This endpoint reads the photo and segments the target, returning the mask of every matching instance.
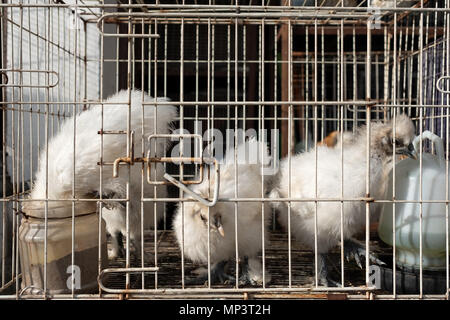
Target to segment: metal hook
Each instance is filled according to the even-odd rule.
[[[215,205],[217,203],[218,199],[219,190],[220,182],[220,177],[219,162],[214,158],[210,158],[211,162],[214,162],[215,170],[215,180],[214,187],[213,200],[211,201],[208,200],[201,197],[201,196],[194,192],[182,183],[174,178],[170,175],[166,173],[164,174],[164,178],[166,179],[200,202],[206,206],[211,207]]]
[[[148,17],[148,14],[142,13],[135,13],[131,14],[127,13],[108,13],[102,15],[97,21],[97,28],[102,37],[106,37],[129,38],[156,38],[156,39],[160,38],[160,34],[131,34],[109,33],[104,33],[102,29],[102,22],[106,24],[111,22],[107,21],[113,18],[114,22],[112,23],[120,23],[120,18],[127,18],[130,20],[135,17],[140,18],[140,17],[144,18]]]
[[[0,71],[0,73],[5,79],[4,83],[3,81],[1,85],[4,86],[8,84],[9,80],[9,79],[5,71]]]
[[[18,295],[20,297],[25,294],[26,291],[30,289],[32,289],[31,290],[30,294],[33,295],[33,290],[35,290],[37,291],[36,295],[39,294],[45,294],[45,292],[43,288],[38,287],[31,285],[30,285],[21,289]]]
[[[130,133],[130,142],[129,151],[130,157],[126,157],[118,158],[114,161],[113,166],[113,178],[117,178],[119,174],[119,164],[122,163],[128,163],[132,165],[133,165],[135,161],[134,156],[134,131],[133,129]]]
[[[51,70],[42,70],[20,69],[0,69],[0,74],[1,74],[5,77],[6,81],[6,82],[0,84],[1,87],[10,87],[29,88],[27,87],[34,88],[52,88],[56,87],[59,83],[59,73],[55,71]],[[43,73],[48,75],[52,74],[56,76],[56,82],[52,83],[53,84],[42,85],[20,84],[8,84],[9,80],[8,76],[7,76],[6,72],[19,73],[29,73],[30,75],[35,73],[40,74],[38,73]]]
[[[446,79],[449,80],[450,80],[450,76],[441,76],[436,82],[436,89],[439,91],[443,93],[450,94],[450,90],[444,90],[440,85],[441,82],[443,82],[442,80]]]
[[[157,272],[159,271],[159,267],[138,267],[134,268],[133,267],[129,268],[109,268],[101,270],[101,271],[97,277],[97,281],[102,291],[104,291],[108,293],[124,293],[141,292],[140,289],[135,289],[133,292],[133,289],[114,289],[106,287],[104,283],[102,282],[103,280],[104,275],[108,274],[109,273],[127,273],[125,274],[134,273],[153,272]]]

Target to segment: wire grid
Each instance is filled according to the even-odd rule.
[[[2,95],[3,114],[2,287],[4,293],[15,286],[14,294],[3,294],[4,298],[18,298],[20,293],[18,245],[19,210],[31,185],[40,154],[51,137],[57,133],[62,120],[103,101],[113,92],[126,88],[144,89],[152,96],[170,96],[173,104],[180,107],[176,128],[203,135],[206,129],[254,129],[258,136],[264,137],[264,128],[278,159],[296,152],[310,150],[331,132],[337,130],[353,130],[371,120],[391,119],[396,111],[406,112],[415,122],[418,134],[427,128],[442,137],[447,151],[448,94],[437,90],[437,79],[448,74],[449,66],[449,1],[405,1],[374,3],[370,6],[366,1],[263,1],[259,3],[235,2],[187,1],[182,4],[165,1],[150,3],[112,3],[96,1],[50,2],[36,1],[9,1],[2,5]],[[145,251],[154,256],[146,261],[136,261],[139,267],[160,267],[160,271],[124,277],[126,267],[132,264],[128,254],[126,260],[109,263],[123,270],[109,280],[114,290],[102,290],[101,297],[117,297],[122,293],[139,296],[178,295],[239,295],[245,292],[271,295],[310,292],[343,291],[351,298],[377,297],[388,298],[448,298],[449,278],[448,258],[446,272],[446,293],[439,295],[425,295],[421,285],[418,294],[377,293],[369,281],[369,264],[359,275],[344,262],[341,246],[335,253],[338,274],[344,281],[344,288],[324,288],[308,283],[306,273],[314,280],[314,254],[310,252],[308,263],[301,261],[302,268],[295,268],[295,261],[303,256],[289,233],[282,233],[274,223],[270,244],[260,258],[267,261],[264,268],[275,275],[273,283],[253,288],[220,287],[195,288],[186,286],[175,275],[184,276],[192,267],[173,241],[170,228],[171,214],[177,202],[186,201],[186,196],[175,187],[169,187],[170,199],[143,198],[142,201],[166,202],[166,214],[160,226],[166,236],[145,236]],[[193,177],[196,166],[167,164],[166,170],[178,178]],[[371,251],[378,245],[376,234],[370,236],[368,223],[361,239]],[[284,268],[281,276],[269,261],[274,252],[281,253],[276,259]],[[166,255],[176,257],[174,263],[169,265],[170,277],[163,268]],[[238,203],[247,199],[238,198],[219,200]],[[366,198],[366,218],[370,215],[371,206]],[[448,231],[448,204],[442,199],[446,209],[446,223]],[[98,297],[98,295],[79,295],[72,293],[71,297]],[[278,140],[270,129],[281,131]],[[341,199],[342,203],[362,199]],[[445,78],[442,89],[449,90]],[[263,194],[258,201],[269,201]],[[286,250],[275,250],[284,245]],[[395,250],[392,259],[395,268]],[[112,165],[103,163],[100,168]]]

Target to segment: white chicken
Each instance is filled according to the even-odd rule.
[[[341,147],[331,148],[324,146],[317,146],[317,196],[319,200],[317,206],[317,227],[318,277],[319,283],[326,286],[338,284],[328,277],[328,270],[325,258],[327,252],[338,244],[341,238],[341,202],[320,201],[320,199],[333,198],[337,199],[341,197],[341,182],[343,178],[343,198],[360,198],[366,196],[366,137],[367,127],[363,126]],[[292,156],[290,171],[288,159],[282,160],[276,182],[270,194],[270,198],[305,198],[312,199],[316,197],[315,190],[315,149],[308,152]],[[383,197],[386,172],[392,167],[393,159],[393,123],[390,121],[386,123],[376,122],[371,122],[370,153],[370,184],[371,196],[376,199]],[[348,201],[343,203],[343,232],[345,252],[345,256],[355,258],[359,264],[359,256],[364,255],[365,250],[351,240],[352,236],[363,229],[365,225],[365,203],[361,201]],[[291,206],[291,231],[296,239],[313,250],[315,246],[315,202],[300,202],[292,201]],[[396,131],[395,135],[396,153],[414,157],[412,142],[414,138],[415,128],[411,120],[405,115],[398,115],[396,121]],[[288,225],[288,204],[284,202],[273,202],[274,207],[279,209],[279,222],[285,229]],[[341,150],[343,150],[343,176],[341,172]],[[379,262],[372,254],[369,259]],[[289,195],[289,175],[290,174],[291,191]]]
[[[101,155],[101,136],[98,131],[101,129],[102,113],[101,105],[93,105],[92,107],[76,115],[75,156],[75,198],[91,198],[100,193],[100,168],[98,161],[111,162],[118,158],[126,156],[127,146],[127,138],[125,134],[103,134],[103,151]],[[74,158],[74,120],[72,116],[64,121],[57,134],[48,141],[48,180],[46,174],[46,148],[41,152],[38,170],[30,195],[31,199],[46,199],[46,185],[48,181],[48,199],[67,199],[72,198],[72,189]],[[155,102],[154,98],[137,90],[132,90],[130,95],[131,115],[131,130],[135,132],[135,143],[134,148],[136,153],[140,151],[142,147],[141,133],[143,125],[145,143],[148,135],[155,133],[170,133],[171,125],[177,114],[176,107],[169,105],[144,105],[144,111],[142,101],[148,103]],[[121,237],[126,234],[126,212],[124,203],[112,202],[105,202],[103,217],[106,223],[108,233],[112,236],[113,250],[108,254],[112,259],[124,252],[121,246]],[[103,109],[103,130],[123,131],[127,129],[128,99],[128,90],[123,90],[108,98],[105,102]],[[136,163],[131,167],[130,188],[130,206],[129,223],[130,240],[138,251],[140,242],[140,231],[141,167],[140,163]],[[104,166],[103,172],[102,193],[104,198],[126,199],[126,184],[129,180],[127,171],[123,165],[117,178],[112,177],[112,167]],[[145,202],[146,227],[153,225],[153,202]],[[161,156],[164,150],[165,140],[159,138],[156,148],[156,154]],[[167,192],[165,186],[158,186],[156,197],[165,197]],[[144,196],[153,198],[153,186],[145,186]],[[162,203],[158,203],[158,217],[162,216],[164,208]],[[156,176],[161,179],[163,172],[159,165]],[[157,98],[157,101],[169,101],[165,98]],[[154,126],[155,114],[157,126],[156,131]]]
[[[337,131],[333,131],[326,137],[321,141],[317,143],[319,146],[336,147],[340,147],[341,143],[340,141],[341,137],[341,132]],[[352,142],[353,140],[353,133],[348,131],[344,131],[342,134],[343,142],[344,145],[348,145],[347,144]]]
[[[228,261],[235,259],[236,255],[235,230],[235,203],[219,201],[214,206],[208,207],[199,202],[184,202],[178,206],[173,222],[173,226],[179,246],[184,249],[184,255],[195,263],[208,264],[208,220],[210,227],[210,249],[211,283],[231,281],[235,278],[227,274],[224,269]],[[220,180],[219,199],[228,198],[262,198],[266,192],[266,184],[262,180],[262,167],[269,159],[267,145],[252,138],[246,142],[239,144],[237,148],[237,182],[235,178],[235,168],[234,149],[230,149],[225,156],[224,164],[220,166]],[[236,203],[237,211],[237,228],[238,256],[242,264],[242,275],[239,279],[240,284],[262,284],[263,276],[261,262],[256,256],[261,250],[263,241],[262,232],[264,227],[264,238],[266,245],[268,240],[267,227],[271,216],[270,206],[265,202],[240,202]],[[206,170],[203,182],[190,188],[194,192],[205,198],[213,192],[215,178],[213,173],[209,180]],[[193,284],[203,284],[208,278],[208,274],[204,272],[197,278],[186,283]],[[258,161],[250,161],[250,150],[254,150],[252,155],[257,155]],[[270,275],[265,271],[265,281],[270,282]],[[264,154],[263,159],[260,158],[262,149]],[[237,194],[235,194],[235,183],[237,188]],[[262,213],[264,209],[264,220]]]

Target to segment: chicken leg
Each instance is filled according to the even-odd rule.
[[[322,253],[318,254],[318,284],[327,287],[336,287],[341,286],[341,284],[329,278],[329,273],[328,271],[329,269],[327,261],[326,263],[327,253]]]
[[[248,258],[249,257],[245,256],[242,261],[241,266],[242,275],[241,276],[239,279],[239,285],[255,285],[256,283],[250,278],[249,273],[249,265]]]
[[[348,262],[349,260],[353,258],[358,266],[359,266],[359,268],[363,269],[362,265],[361,260],[362,257],[366,258],[366,250],[364,246],[365,245],[363,245],[357,241],[351,238],[344,240],[344,254]],[[369,253],[369,260],[374,263],[380,265],[385,265],[385,263],[378,259],[375,254]]]
[[[211,284],[221,283],[223,284],[227,282],[228,281],[234,281],[236,277],[230,276],[230,275],[226,273],[225,268],[228,263],[229,262],[224,260],[213,265],[211,269]],[[186,280],[185,283],[189,285],[201,285],[205,284],[208,280],[208,272],[204,272],[197,277],[192,279]]]
[[[111,240],[112,248],[108,251],[108,255],[109,259],[114,260],[112,259],[123,258],[125,255],[125,251],[123,243],[123,239],[122,235],[120,231],[116,231],[114,235],[111,235]]]

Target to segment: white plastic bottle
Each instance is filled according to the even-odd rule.
[[[434,143],[437,154],[423,153],[422,168],[422,201],[442,201],[441,203],[430,202],[422,204],[422,225],[420,221],[421,206],[418,202],[420,198],[420,160],[406,159],[397,164],[395,182],[396,189],[395,200],[408,200],[417,202],[396,202],[395,207],[395,217],[396,261],[399,266],[405,266],[419,268],[420,262],[420,234],[422,228],[422,265],[424,269],[433,270],[446,269],[446,197],[446,192],[445,163],[442,140],[436,135],[426,130],[413,141],[418,154],[420,139],[430,138]],[[378,233],[381,239],[388,244],[393,245],[393,220],[394,204],[385,202],[380,218]],[[391,170],[388,185],[386,199],[393,199],[393,179]]]

